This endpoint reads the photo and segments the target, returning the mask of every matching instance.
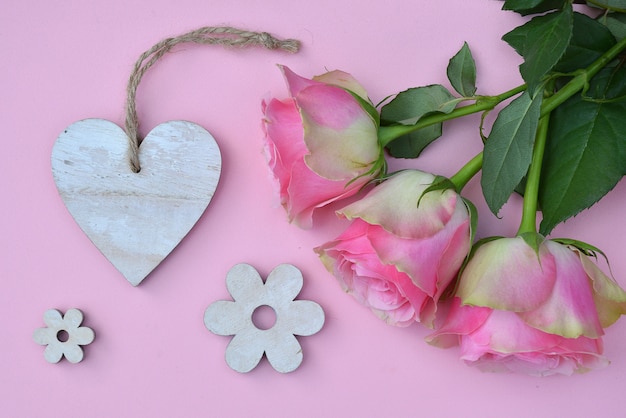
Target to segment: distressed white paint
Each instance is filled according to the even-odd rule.
[[[44,321],[47,327],[36,329],[33,334],[33,340],[40,345],[46,345],[44,352],[44,358],[51,363],[58,363],[64,355],[70,363],[77,363],[82,361],[84,355],[81,346],[89,344],[94,340],[95,334],[91,328],[84,326],[80,326],[83,320],[83,315],[81,311],[77,309],[69,309],[64,315],[59,311],[55,309],[49,309],[44,314]],[[62,331],[66,334],[63,339],[61,336]]]
[[[59,136],[52,150],[52,172],[61,197],[72,216],[88,237],[133,286],[137,285],[177,246],[198,220],[210,202],[218,183],[221,169],[221,156],[218,146],[210,133],[198,125],[183,121],[172,121],[159,125],[148,134],[139,147],[140,173],[132,173],[128,160],[128,140],[124,131],[114,123],[100,119],[87,119],[72,124]]]
[[[249,264],[237,264],[228,273],[226,280],[227,287],[234,301],[216,301],[206,309],[204,318],[205,326],[212,332],[219,335],[234,335],[226,350],[225,360],[232,369],[243,373],[248,372],[255,368],[264,353],[275,370],[284,373],[294,371],[302,363],[303,355],[301,347],[294,335],[308,336],[316,333],[323,327],[325,315],[322,309],[316,302],[305,300],[294,300],[302,288],[303,278],[299,269],[289,264],[281,264],[272,271],[264,283],[258,272]],[[268,306],[274,310],[276,317],[275,323],[269,329],[260,329],[254,323],[252,317],[255,310],[261,306]]]

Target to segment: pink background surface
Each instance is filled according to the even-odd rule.
[[[417,324],[400,330],[386,325],[343,293],[311,249],[337,236],[345,226],[329,209],[316,216],[316,228],[307,232],[287,223],[283,210],[277,206],[261,150],[260,103],[265,96],[287,97],[276,63],[284,63],[305,77],[340,68],[353,74],[367,88],[373,101],[413,86],[447,82],[444,74],[448,60],[467,40],[477,61],[479,93],[496,94],[520,83],[517,67],[521,60],[499,37],[525,20],[515,14],[500,11],[501,2],[489,0],[403,1],[244,1],[166,0],[53,1],[13,0],[0,4],[0,125],[3,131],[0,158],[2,200],[0,266],[0,417],[275,416],[462,416],[495,417],[623,416],[623,392],[626,385],[626,320],[609,328],[605,337],[606,354],[613,363],[606,369],[572,377],[533,378],[524,376],[484,374],[459,362],[457,349],[439,350],[422,342],[428,331]],[[161,39],[207,25],[226,24],[302,40],[303,50],[295,55],[259,50],[236,51],[204,46],[183,46],[149,71],[138,91],[138,109],[144,135],[157,124],[172,119],[193,120],[214,134],[223,154],[223,176],[211,205],[189,235],[141,286],[133,289],[86,238],[66,210],[55,188],[50,169],[50,152],[57,135],[72,122],[89,117],[105,118],[122,125],[126,82],[135,61],[142,52]],[[211,334],[203,325],[203,311],[214,300],[230,298],[225,287],[226,272],[237,262],[251,262],[265,277],[279,263],[290,262],[301,268],[306,280],[300,298],[318,301],[326,311],[326,325],[318,335],[300,338],[305,360],[296,372],[282,376],[265,361],[245,376],[229,369],[223,358],[229,338]],[[554,234],[587,241],[603,249],[611,261],[615,278],[626,286],[625,228],[626,183],[621,182],[607,199],[559,228]],[[47,364],[42,348],[31,340],[33,329],[43,326],[42,314],[49,308],[67,309],[80,307],[97,336],[81,364]],[[444,139],[428,149],[421,160],[395,163],[392,167],[409,166],[449,175],[479,150],[478,116],[447,125]],[[487,214],[476,178],[466,189],[481,211],[479,236],[515,233],[520,213],[519,199],[513,198],[503,211],[501,221]]]

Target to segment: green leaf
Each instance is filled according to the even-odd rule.
[[[618,41],[626,37],[626,14],[610,14],[600,21],[606,25],[606,26],[612,34]]]
[[[467,42],[465,42],[461,49],[450,59],[447,69],[447,76],[454,89],[461,95],[466,97],[470,97],[474,95],[476,91],[476,68],[475,63]]]
[[[511,10],[523,15],[538,13],[556,9],[561,9],[567,2],[567,0],[506,0],[502,8],[504,10]]]
[[[564,238],[553,238],[550,240],[559,243],[566,246],[571,246],[576,248],[583,254],[588,257],[591,257],[597,260],[599,254],[603,257],[607,265],[612,277],[613,275],[611,267],[610,262],[607,256],[603,251],[596,247],[588,243],[581,241],[572,239]]]
[[[502,8],[504,10],[511,10],[515,11],[531,9],[538,6],[543,0],[506,0]]]
[[[399,93],[395,98],[381,109],[381,124],[388,125],[392,123],[396,123],[404,125],[413,125],[421,118],[430,113],[436,112],[449,113],[456,107],[457,101],[455,97],[442,85],[430,85],[427,86],[412,88]]]
[[[529,246],[534,250],[537,255],[539,253],[539,249],[541,245],[546,239],[540,234],[536,232],[526,232],[519,235],[525,242]]]
[[[587,3],[609,10],[623,13],[626,12],[626,0],[587,0]]]
[[[620,102],[624,103],[626,100],[626,66],[622,63],[616,66],[609,65],[605,68],[604,73],[597,76],[592,80],[597,82],[592,82],[586,92],[586,99],[597,103]],[[624,131],[622,131],[621,142],[626,147],[626,137],[623,136]],[[601,76],[607,77],[607,84],[605,85]],[[626,175],[626,166],[625,173]]]
[[[528,87],[530,94],[534,96],[543,78],[557,63],[565,52],[572,34],[573,16],[572,6],[570,5],[562,10],[544,15],[535,17],[525,24],[516,28],[504,35],[502,39],[511,46],[524,58],[524,62],[520,65],[520,72]]]
[[[578,13],[574,13],[573,24],[573,34],[565,53],[559,62],[554,68],[555,71],[569,73],[588,66],[614,45],[616,41],[608,28],[599,22],[583,14]]]
[[[559,243],[566,246],[573,246],[579,250],[585,255],[589,257],[597,258],[597,254],[603,255],[608,264],[608,259],[604,252],[598,248],[592,245],[582,241],[572,239],[564,238],[553,238],[550,240]]]
[[[354,98],[369,115],[372,119],[376,126],[376,127],[380,127],[380,116],[378,112],[374,106],[368,101],[364,99],[356,93],[347,89],[343,89],[346,91]]]
[[[447,114],[453,111],[459,101],[442,85],[432,85],[405,90],[400,93],[381,109],[381,125],[397,124],[406,125],[413,125],[420,119],[429,114],[438,112]],[[439,123],[410,133],[394,140],[386,148],[393,157],[402,158],[417,158],[425,147],[441,136],[443,124]]]
[[[397,158],[417,158],[427,146],[442,135],[442,124],[440,123],[420,129],[398,138],[389,143],[386,148],[391,156]]]
[[[489,137],[485,144],[481,183],[484,196],[491,211],[496,214],[512,193],[526,174],[532,158],[532,151],[539,118],[542,95],[537,95],[531,99],[529,93],[525,92],[500,111],[495,121]]]
[[[626,93],[626,67],[607,67],[592,79],[587,94],[597,94],[597,99],[584,98],[579,95],[574,96],[553,111],[551,115],[549,135],[542,170],[542,179],[539,192],[539,198],[543,215],[540,232],[546,235],[561,222],[592,206],[614,187],[626,172],[626,143],[624,136],[626,129],[626,101],[623,97]]]
[[[473,202],[466,198],[462,197],[463,202],[465,205],[468,211],[470,222],[470,242],[473,242],[475,238],[478,224],[478,211],[476,207]]]
[[[436,176],[431,185],[424,190],[418,200],[417,205],[419,206],[422,198],[428,193],[436,191],[440,191],[443,192],[450,189],[456,192],[456,187],[452,181],[446,177],[442,176]]]

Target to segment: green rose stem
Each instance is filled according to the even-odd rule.
[[[449,180],[454,184],[456,191],[460,194],[465,185],[473,178],[475,174],[476,174],[481,170],[483,161],[483,152],[480,152],[460,169],[459,171],[452,176]]]
[[[517,235],[528,233],[537,233],[536,218],[541,171],[548,130],[548,123],[550,112],[586,86],[591,78],[609,63],[622,51],[626,48],[626,37],[607,51],[586,69],[582,70],[562,88],[552,96],[544,100],[541,109],[541,116],[537,130],[530,167],[527,175],[524,196],[522,217]]]
[[[423,117],[415,125],[405,125],[383,126],[379,127],[378,134],[380,144],[384,147],[395,139],[407,134],[426,127],[464,116],[493,109],[501,102],[526,90],[525,83],[499,95],[479,97],[474,104],[460,107],[447,114],[437,113]],[[593,76],[615,58],[621,52],[626,48],[626,39],[625,37],[608,50],[597,60],[585,69],[578,71],[575,77],[557,92],[542,103],[541,116],[545,116],[573,95],[585,87]]]
[[[626,38],[623,38],[587,68],[583,70],[578,71],[576,76],[552,96],[543,101],[541,111],[541,116],[545,116],[573,95],[588,85],[589,80],[621,53],[626,47]]]
[[[536,217],[538,202],[539,184],[543,159],[547,137],[549,121],[549,112],[539,120],[531,162],[528,173],[524,193],[522,217],[517,235],[521,235],[525,233],[537,233],[536,222]]]
[[[538,204],[538,196],[540,176],[547,137],[549,116],[550,112],[586,86],[591,78],[621,53],[626,47],[626,37],[617,43],[587,68],[579,71],[569,82],[553,95],[545,99],[541,106],[540,119],[536,135],[531,162],[527,176],[524,196],[523,211],[518,234],[531,233],[536,233],[536,216]],[[479,98],[474,104],[458,108],[447,114],[440,113],[427,116],[421,119],[415,125],[403,125],[379,127],[379,140],[383,147],[393,140],[414,131],[442,122],[471,114],[493,109],[499,103],[525,90],[527,85],[521,85],[496,96],[490,96]],[[483,152],[480,152],[467,163],[455,174],[449,179],[459,193],[471,178],[482,168]]]
[[[503,101],[516,95],[522,92],[526,89],[526,85],[524,84],[496,96],[489,96],[479,97],[474,104],[460,107],[447,114],[441,113],[432,114],[422,118],[415,125],[405,125],[383,126],[379,127],[378,133],[379,141],[383,147],[387,146],[390,142],[402,136],[420,129],[433,125],[457,118],[493,109],[496,106]]]

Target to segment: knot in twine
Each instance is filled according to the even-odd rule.
[[[272,50],[281,50],[292,53],[298,52],[300,45],[300,41],[293,39],[280,40],[265,32],[252,32],[230,27],[203,27],[176,37],[164,39],[142,54],[134,65],[128,82],[125,124],[125,131],[128,137],[130,149],[129,158],[130,167],[133,172],[138,173],[141,169],[138,153],[141,139],[138,135],[139,123],[135,101],[137,88],[145,72],[152,66],[164,55],[177,45],[183,43],[211,44],[229,47],[243,47],[260,46]]]

